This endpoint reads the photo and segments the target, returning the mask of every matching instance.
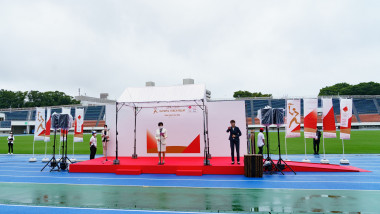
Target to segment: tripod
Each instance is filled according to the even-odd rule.
[[[267,157],[264,162],[263,165],[263,166],[266,171],[270,171],[270,175],[271,173],[272,175],[276,168],[278,172],[279,170],[284,176],[284,174],[281,169],[278,168],[278,165],[275,164],[271,158],[269,152],[269,138],[268,129],[268,125],[266,125],[266,131],[267,147]]]
[[[285,168],[287,168],[291,170],[295,175],[297,173],[283,160],[281,156],[280,139],[279,129],[279,125],[277,125],[277,129],[278,141],[279,154],[279,158],[277,163],[276,166],[277,164],[277,169],[279,169],[280,170],[282,174],[284,174],[281,170],[285,170]]]
[[[52,157],[41,170],[42,172],[50,163],[51,170],[50,168],[50,172],[53,171],[60,171],[60,167],[59,169],[57,161],[55,157],[55,153],[56,137],[56,127],[54,130],[54,135],[53,152]],[[54,168],[58,167],[57,168],[57,169]]]
[[[67,161],[71,163],[72,163],[70,159],[67,156],[67,138],[68,130],[63,129],[63,135],[62,152],[62,157],[60,163],[60,167],[62,170],[66,170],[68,168],[68,164]],[[62,129],[61,130],[62,132]]]

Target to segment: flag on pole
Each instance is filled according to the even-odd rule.
[[[74,142],[83,142],[83,129],[84,113],[84,109],[82,108],[76,108],[75,111],[74,131]]]
[[[34,141],[43,141],[44,139],[46,127],[45,129],[45,109],[43,108],[36,108],[35,124]]]
[[[324,98],[323,100],[322,98],[323,114],[322,116],[323,120],[323,137],[326,138],[336,138],[336,130],[334,112],[333,107],[332,98]]]
[[[47,111],[46,120],[46,125],[45,136],[44,141],[46,142],[50,142],[50,137],[51,121],[51,108],[47,108],[46,111]]]
[[[351,128],[352,116],[352,99],[341,99],[340,102],[340,139],[350,139]]]
[[[304,137],[307,138],[314,138],[316,137],[317,121],[317,113],[318,103],[318,99],[304,99]]]
[[[300,137],[300,129],[301,119],[300,114],[301,110],[300,105],[300,100],[287,100],[286,119],[286,136],[287,138],[291,138]]]
[[[71,110],[70,106],[69,108],[62,107],[62,111],[61,114],[66,114],[70,115],[71,114]],[[68,129],[66,130],[62,130],[61,128],[60,135],[60,139],[61,143],[63,140],[63,136],[64,134],[68,134]]]

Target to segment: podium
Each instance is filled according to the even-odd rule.
[[[260,154],[247,154],[249,155],[244,155],[244,175],[247,177],[263,177],[263,156]]]

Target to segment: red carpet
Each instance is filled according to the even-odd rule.
[[[113,165],[114,157],[110,157],[108,162],[105,162],[105,158],[99,158],[73,164],[70,165],[69,172],[86,173],[111,173],[137,175],[142,173],[149,174],[166,174],[189,175],[199,176],[205,174],[215,174],[244,175],[243,157],[241,160],[241,165],[231,165],[230,157],[214,157],[210,160],[212,165],[213,166],[203,166],[203,157],[167,157],[165,161],[165,165],[157,165],[158,161],[158,157],[140,157],[137,159],[133,159],[130,157],[119,157],[120,165]],[[369,172],[365,170],[350,166],[344,166],[329,164],[308,163],[289,161],[286,163],[291,166],[295,172]]]

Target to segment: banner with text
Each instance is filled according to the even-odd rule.
[[[82,108],[76,108],[75,111],[74,131],[74,142],[83,142],[83,125],[84,113],[84,109]]]
[[[340,102],[340,139],[350,139],[351,128],[352,116],[352,99],[341,99]]]
[[[314,138],[316,137],[317,121],[317,113],[318,103],[318,99],[304,99],[304,137],[307,138]]]
[[[46,128],[44,140],[46,142],[50,142],[50,138],[51,124],[51,108],[47,108],[46,111],[47,111],[46,118]]]
[[[44,141],[45,135],[45,129],[46,131],[45,124],[45,109],[43,108],[36,108],[35,125],[34,137],[34,141]]]
[[[291,138],[300,137],[300,127],[301,119],[300,114],[301,110],[300,105],[300,100],[287,100],[286,115],[286,138]]]
[[[323,113],[322,117],[323,121],[323,137],[326,138],[336,138],[336,129],[334,113],[333,107],[332,98],[323,98],[322,101]]]

